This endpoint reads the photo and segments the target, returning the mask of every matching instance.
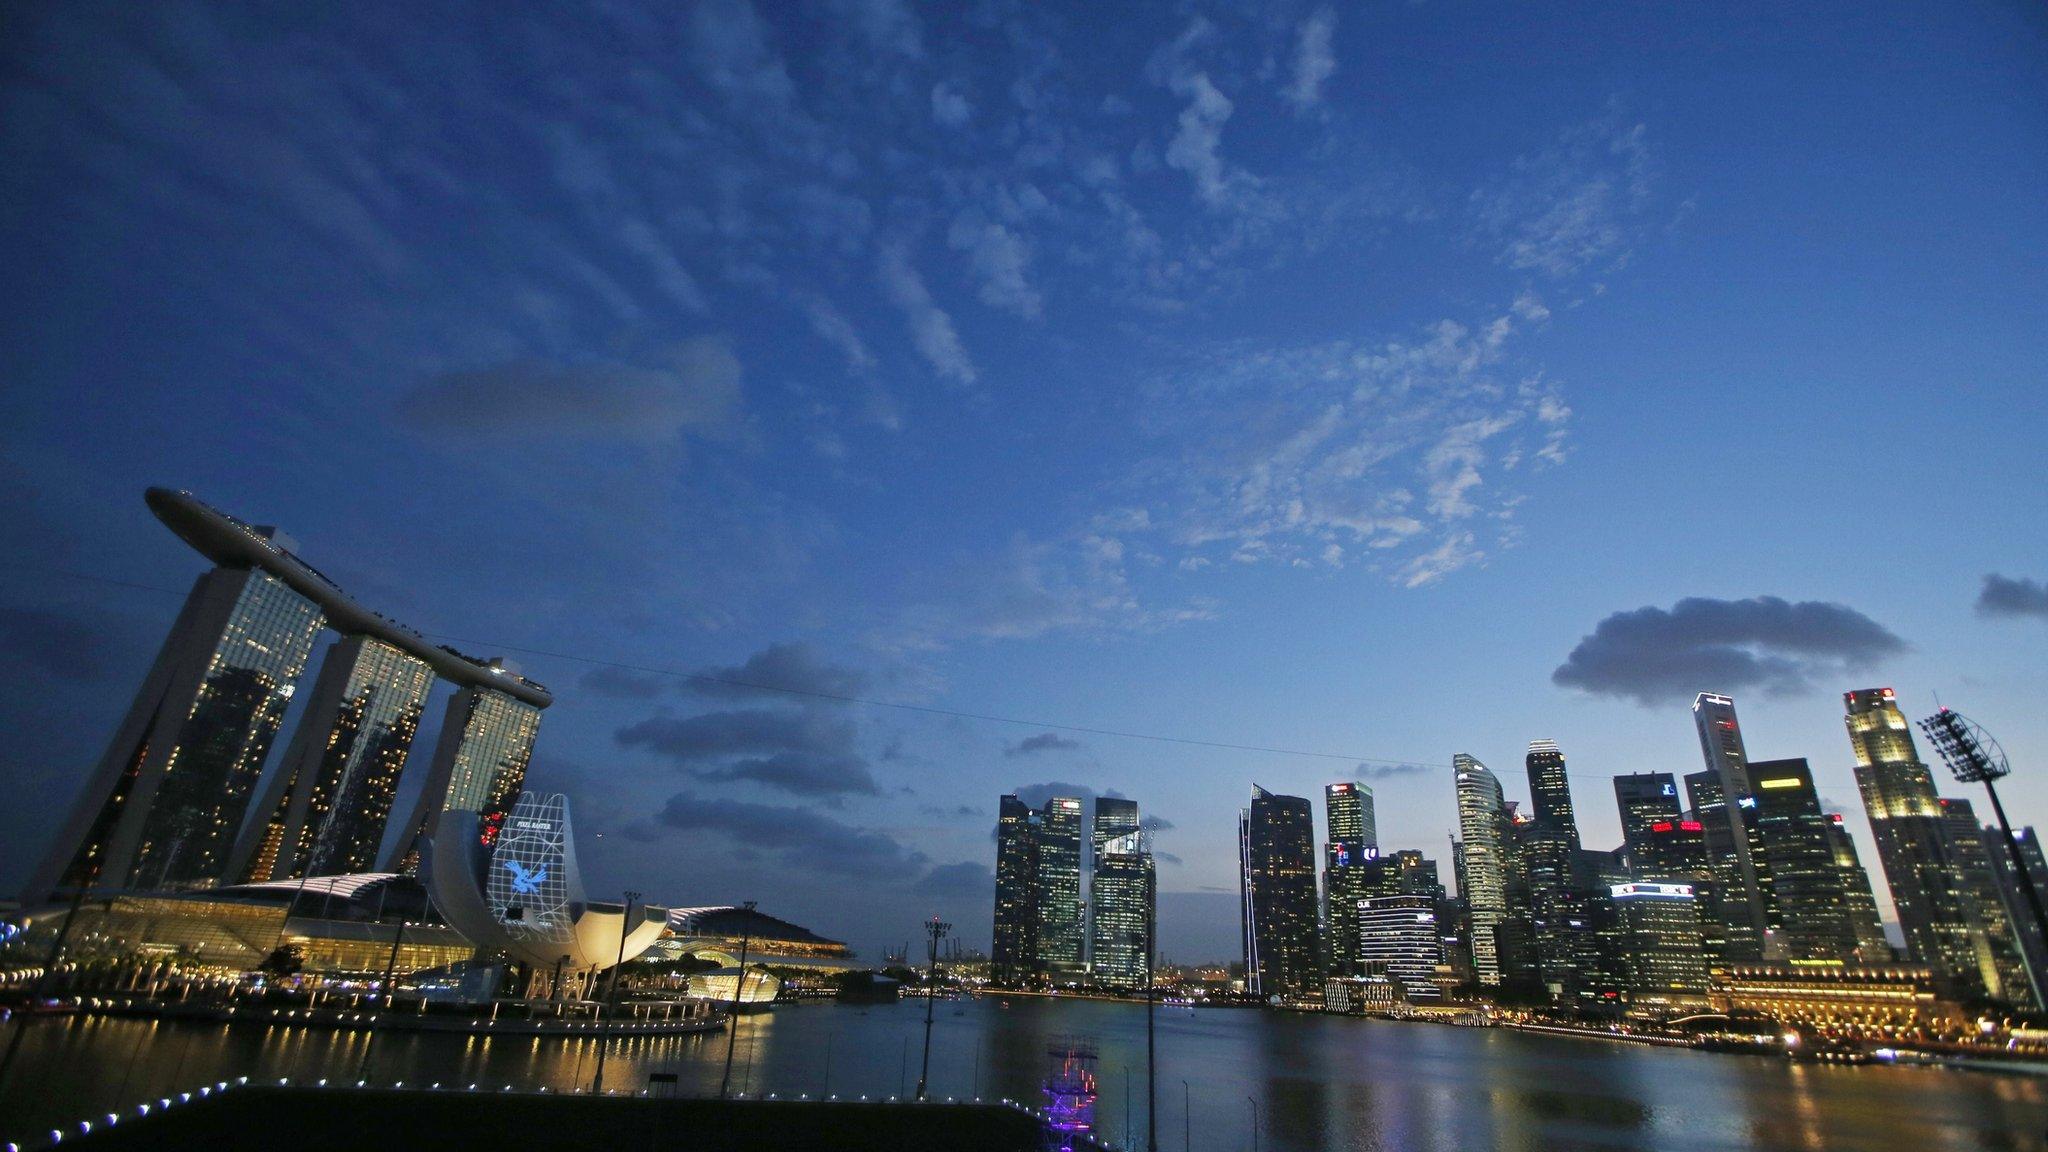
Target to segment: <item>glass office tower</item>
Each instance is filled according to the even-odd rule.
[[[541,717],[540,709],[491,688],[472,686],[457,692],[449,700],[427,782],[404,827],[408,831],[387,849],[384,871],[407,871],[416,866],[420,838],[430,831],[432,820],[442,811],[479,812],[479,836],[484,847],[493,843],[507,811],[521,792]]]
[[[1851,918],[1844,879],[1807,763],[1803,758],[1753,762],[1749,768],[1755,804],[1750,816],[1765,861],[1771,889],[1771,957],[1796,961],[1847,961],[1855,958],[1859,942]]]
[[[1097,984],[1132,989],[1144,986],[1155,945],[1156,876],[1151,852],[1144,846],[1142,833],[1133,831],[1109,838],[1096,849],[1090,896],[1093,933],[1091,975]]]
[[[1828,833],[1830,845],[1838,867],[1842,871],[1845,895],[1851,926],[1857,938],[1856,961],[1865,964],[1889,964],[1895,962],[1896,955],[1885,936],[1875,902],[1870,877],[1860,860],[1860,856],[1841,813],[1828,813]]]
[[[1034,894],[1037,886],[1038,814],[1013,794],[1000,798],[997,836],[996,888],[991,963],[993,980],[1001,984],[1019,984],[1030,978],[1037,969],[1038,935]]]
[[[1996,997],[2025,1008],[2040,1003],[2024,958],[2021,937],[2001,895],[1998,874],[1990,860],[1994,850],[2010,856],[2003,844],[1986,843],[1984,826],[1979,823],[1970,800],[1942,798],[1940,804],[1952,856],[1961,873],[1971,916],[1973,941],[1982,936],[1980,947],[1989,949],[2000,982]],[[2003,841],[2002,833],[1993,832],[1994,840]]]
[[[1437,981],[1437,970],[1442,961],[1442,943],[1434,901],[1425,895],[1386,895],[1364,898],[1357,913],[1361,939],[1359,949],[1362,974],[1385,975],[1401,981],[1404,995],[1411,1001],[1438,999],[1441,991]]]
[[[1324,847],[1324,949],[1328,975],[1355,976],[1359,957],[1358,901],[1369,894],[1362,886],[1363,867],[1377,857],[1376,822],[1371,789],[1359,782],[1340,782],[1325,786],[1327,840]]]
[[[342,638],[328,649],[308,705],[283,759],[256,808],[258,817],[243,834],[228,874],[250,882],[370,871],[384,836],[396,789],[434,679],[428,664],[381,640],[359,634]]]
[[[1319,988],[1317,895],[1312,805],[1306,798],[1274,794],[1254,785],[1250,807],[1241,812],[1240,831],[1242,921],[1247,990],[1263,998],[1303,996]]]
[[[1966,1001],[1996,993],[1999,974],[1988,941],[1972,930],[1971,902],[1961,870],[1952,856],[1940,804],[1931,773],[1919,759],[1909,723],[1898,708],[1892,688],[1845,692],[1845,722],[1857,761],[1856,778],[1911,961],[1930,967],[1946,996]]]
[[[1578,985],[1580,964],[1575,960],[1575,934],[1585,926],[1586,911],[1574,870],[1581,845],[1571,798],[1565,757],[1554,740],[1532,740],[1524,760],[1533,804],[1529,825],[1516,837],[1517,851],[1525,858],[1520,864],[1528,885],[1531,940],[1540,981],[1558,997],[1570,996]]]
[[[1694,800],[1694,818],[1707,825],[1708,846],[1712,853],[1730,948],[1759,960],[1770,920],[1765,878],[1759,873],[1764,864],[1755,858],[1753,832],[1744,817],[1753,800],[1746,749],[1732,697],[1711,693],[1699,693],[1693,705],[1695,726],[1710,781],[1687,776],[1688,789]]]
[[[324,619],[319,607],[265,570],[222,566],[199,577],[133,704],[43,865],[24,891],[25,904],[48,899],[59,889],[91,884],[101,888],[209,887],[219,883],[269,750]]]
[[[1498,985],[1503,977],[1499,953],[1499,931],[1507,915],[1507,815],[1503,793],[1497,779],[1479,760],[1463,752],[1454,755],[1453,766],[1460,835],[1457,843],[1460,891],[1470,929],[1470,948],[1475,973],[1481,984]]]
[[[1649,829],[1657,823],[1672,824],[1681,819],[1681,805],[1674,775],[1669,773],[1649,772],[1615,776],[1613,781],[1625,848],[1636,866],[1642,867],[1649,838]]]
[[[1038,830],[1038,865],[1035,904],[1038,921],[1038,961],[1048,971],[1056,975],[1077,976],[1084,972],[1085,926],[1081,884],[1083,803],[1078,797],[1052,797],[1041,812]]]

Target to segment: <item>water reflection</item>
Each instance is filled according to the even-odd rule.
[[[1251,1146],[1251,1096],[1263,1111],[1261,1149],[1410,1150],[1606,1148],[1611,1149],[2048,1149],[2048,1082],[2033,1078],[1905,1068],[1840,1068],[1442,1026],[1221,1010],[1160,1009],[1158,1017],[1159,1146],[1189,1152],[1238,1152]],[[75,1018],[36,1021],[0,1107],[0,1137],[12,1138],[235,1076],[353,1082],[364,1060],[365,1035],[299,1028]],[[1018,998],[942,1003],[934,1020],[929,1092],[936,1097],[1037,1099],[1050,1049],[1068,1037],[1088,1037],[1100,1051],[1098,1133],[1114,1142],[1146,1139],[1144,1014],[1137,1006]],[[733,1088],[751,1095],[885,1097],[914,1091],[923,1036],[922,1004],[872,1006],[794,1005],[742,1018],[733,1049]],[[588,1089],[596,1066],[597,1039],[388,1033],[369,1047],[373,1078],[449,1087]],[[674,1075],[679,1095],[713,1096],[725,1068],[724,1034],[615,1040],[607,1057],[606,1086],[638,1089],[655,1073]]]

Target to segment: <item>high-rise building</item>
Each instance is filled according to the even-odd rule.
[[[450,696],[427,780],[403,828],[409,831],[387,847],[385,870],[409,871],[416,865],[420,838],[432,833],[434,820],[444,811],[478,812],[481,843],[487,849],[493,842],[511,806],[522,791],[540,721],[540,708],[504,692],[474,684]]]
[[[1803,758],[1752,762],[1748,769],[1755,803],[1748,816],[1764,859],[1771,892],[1771,935],[1767,949],[1771,958],[1795,961],[1846,961],[1854,959],[1859,942],[1850,917],[1845,884],[1807,762]]]
[[[1842,873],[1849,919],[1857,940],[1856,959],[1861,964],[1893,964],[1896,956],[1884,933],[1874,897],[1869,874],[1862,864],[1853,839],[1840,813],[1829,813],[1828,818],[1829,842],[1837,865]]]
[[[272,774],[228,866],[227,874],[247,882],[370,871],[375,864],[397,788],[434,676],[427,663],[384,641],[358,633],[335,642],[325,656],[305,715],[299,722],[279,770]]]
[[[1577,882],[1580,841],[1571,798],[1565,758],[1554,740],[1534,740],[1529,746],[1525,762],[1532,800],[1532,818],[1525,834],[1517,837],[1517,851],[1527,878],[1532,943],[1540,982],[1550,989],[1553,998],[1575,997],[1580,975],[1574,956],[1579,949],[1573,935],[1587,926],[1582,886]]]
[[[1498,985],[1502,980],[1498,931],[1507,916],[1507,817],[1505,801],[1498,780],[1479,760],[1463,752],[1454,755],[1453,766],[1459,822],[1458,854],[1460,895],[1470,922],[1470,947],[1474,971],[1481,984]]]
[[[1400,980],[1410,1001],[1436,999],[1441,993],[1435,977],[1442,960],[1442,946],[1435,901],[1426,895],[1382,895],[1362,900],[1355,918],[1361,935],[1358,950],[1363,974],[1384,975]]]
[[[1697,695],[1692,710],[1706,768],[1706,778],[1686,776],[1696,819],[1705,824],[1723,911],[1731,919],[1725,925],[1731,951],[1760,958],[1769,921],[1768,894],[1753,849],[1753,833],[1744,817],[1753,800],[1746,749],[1732,697],[1704,692]]]
[[[1043,968],[1054,975],[1077,976],[1084,972],[1085,926],[1081,884],[1083,801],[1077,797],[1051,797],[1042,810],[1038,829],[1038,867],[1035,903],[1038,920],[1038,959]]]
[[[1728,823],[1718,774],[1711,769],[1685,775],[1689,822],[1700,826],[1715,898],[1702,904],[1719,918],[1723,958],[1731,962],[1756,963],[1763,957],[1764,937],[1751,918],[1752,903],[1741,884],[1733,837]],[[1764,867],[1746,821],[1740,827],[1751,848],[1752,876]],[[1759,889],[1759,899],[1768,898],[1768,888]]]
[[[1621,822],[1624,844],[1634,866],[1641,867],[1649,836],[1649,828],[1657,823],[1671,824],[1681,819],[1681,804],[1674,776],[1669,773],[1650,772],[1615,776],[1613,781]]]
[[[1980,949],[1989,951],[2000,985],[1993,996],[2025,1008],[2040,1002],[2025,963],[2019,934],[1999,890],[1998,874],[1993,867],[1983,828],[1976,818],[1970,800],[1944,797],[1939,802],[1953,860],[1961,872],[1971,920],[1972,941]]]
[[[1035,899],[1038,867],[1038,813],[1013,794],[1000,797],[997,836],[996,886],[991,961],[992,978],[999,984],[1019,985],[1029,979],[1037,969],[1038,939]]]
[[[1362,887],[1365,866],[1378,857],[1372,791],[1360,782],[1340,782],[1325,786],[1327,837],[1324,848],[1324,944],[1328,975],[1347,976],[1357,975],[1357,906],[1367,893]]]
[[[353,778],[323,778],[320,769],[298,773],[261,810],[246,854],[236,850],[264,765],[321,628],[330,626],[349,642],[365,636],[457,683],[490,683],[535,715],[553,700],[544,688],[442,648],[360,605],[296,555],[288,536],[235,519],[182,492],[151,488],[145,498],[157,518],[217,566],[200,577],[127,714],[52,849],[22,893],[25,904],[41,903],[63,888],[206,888],[240,876],[229,865],[260,854],[276,822],[275,855],[285,856],[289,831],[296,858],[299,838],[327,832],[369,835],[363,820],[382,828],[374,789],[404,756],[372,755],[367,744],[352,765],[369,770]],[[342,726],[338,709],[316,704],[309,711],[306,755],[287,758],[300,768],[326,752]],[[321,788],[347,786],[357,778],[371,789],[359,798],[338,791],[323,801]],[[305,788],[297,831],[291,829],[292,806]],[[357,720],[356,741],[376,725]],[[394,719],[383,734],[394,737],[405,723]]]
[[[1933,970],[1934,979],[1946,996],[1965,1002],[1996,993],[2000,977],[1990,948],[1981,931],[1973,934],[1972,901],[1961,869],[1953,857],[1932,775],[1918,756],[1910,725],[1898,707],[1892,688],[1845,692],[1845,722],[1857,762],[1855,774],[1910,959]]]
[[[1240,814],[1241,897],[1247,989],[1259,998],[1302,996],[1322,985],[1317,966],[1317,896],[1312,805],[1306,798],[1278,795],[1254,785],[1250,806]]]
[[[2022,864],[2015,866],[2010,845],[2005,852],[1990,850],[1989,857],[1998,880],[2001,898],[2014,925],[2037,998],[2048,993],[2048,944],[2023,887],[2018,868],[2023,865],[2037,893],[2048,893],[2048,863],[2034,828],[2029,826],[2016,831],[2013,838]],[[2002,838],[2002,831],[1986,826],[1983,835],[1993,843]]]
[[[1091,920],[1093,930],[1091,972],[1095,983],[1133,989],[1144,985],[1155,947],[1156,876],[1151,852],[1143,845],[1144,833],[1132,830],[1103,841],[1096,850],[1090,896]]]
[[[1622,967],[1632,1010],[1645,1015],[1660,1015],[1704,1005],[1709,984],[1708,958],[1702,945],[1701,920],[1690,885],[1652,882],[1637,882],[1611,887],[1609,898],[1621,935]]]

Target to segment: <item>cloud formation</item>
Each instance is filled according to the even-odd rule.
[[[1005,748],[1004,754],[1007,758],[1043,752],[1077,750],[1083,747],[1082,742],[1051,732],[1046,732],[1027,737]]]
[[[1332,46],[1337,14],[1332,7],[1324,6],[1313,12],[1298,28],[1292,79],[1283,94],[1298,112],[1305,112],[1321,102],[1323,85],[1336,70],[1336,61]]]
[[[1815,680],[1860,668],[1908,649],[1904,641],[1868,617],[1841,604],[1811,601],[1794,603],[1766,596],[1736,601],[1688,597],[1667,610],[1652,606],[1614,614],[1601,621],[1552,674],[1553,683],[1597,695],[1631,699],[1645,706],[1684,699],[1701,691],[1732,692],[1755,688],[1771,694],[1795,694],[1807,691]]]
[[[858,756],[793,752],[784,752],[768,756],[742,759],[719,767],[694,770],[691,774],[706,781],[749,781],[799,796],[840,797],[851,794],[880,795],[881,788],[864,760]]]
[[[701,678],[684,681],[685,690],[697,695],[725,699],[758,699],[766,695],[811,694],[818,697],[847,697],[860,695],[869,685],[869,675],[861,670],[824,661],[806,642],[774,642],[736,666],[702,668],[695,674]]]
[[[1473,193],[1472,202],[1482,233],[1501,245],[1498,259],[1509,267],[1561,279],[1582,272],[1612,272],[1627,264],[1651,199],[1651,162],[1644,124],[1628,122],[1617,109],[1598,120],[1569,129],[1549,148],[1517,159],[1506,176]]]
[[[420,383],[397,402],[399,416],[420,430],[472,436],[505,436],[547,440],[605,438],[644,442],[669,440],[686,430],[723,426],[738,413],[740,397],[741,364],[724,340],[707,337],[682,342],[647,366],[616,362],[567,364],[530,360],[506,362],[489,368],[443,372]]]
[[[704,798],[691,793],[679,793],[670,797],[655,820],[660,828],[717,835],[759,851],[773,854],[783,866],[800,873],[832,872],[864,881],[902,883],[920,875],[929,858],[882,832],[856,827],[806,808],[763,804],[724,798]]]
[[[1988,617],[2031,617],[2048,619],[2048,584],[2029,578],[2010,578],[1995,573],[1985,575],[1975,606],[1978,615]]]
[[[607,665],[592,669],[581,678],[578,684],[585,690],[616,699],[650,699],[660,694],[674,682],[671,678],[621,667]]]
[[[650,750],[701,780],[727,782],[745,782],[794,795],[821,798],[835,804],[852,795],[880,795],[882,790],[858,744],[858,731],[850,721],[812,709],[743,709],[704,713],[683,718],[653,717],[618,729],[614,738],[621,747]]]
[[[1362,781],[1373,781],[1399,779],[1428,774],[1434,770],[1424,765],[1408,763],[1395,764],[1373,763],[1360,763],[1355,771],[1355,778]]]
[[[902,244],[883,246],[877,260],[876,275],[887,296],[903,315],[916,349],[938,375],[971,385],[978,375],[961,342],[950,315],[937,304],[922,278],[910,264],[908,253]]]
[[[109,671],[116,645],[114,637],[90,619],[62,611],[32,608],[0,607],[0,656],[32,674],[77,682],[101,680]]]

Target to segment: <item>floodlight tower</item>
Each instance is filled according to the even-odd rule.
[[[2010,767],[2002,748],[1992,736],[1980,726],[1944,706],[1934,715],[1919,721],[1919,725],[1959,782],[1984,784],[1997,818],[2017,876],[2043,937],[2048,939],[2048,916],[1995,788],[1995,781],[2009,774]]]

